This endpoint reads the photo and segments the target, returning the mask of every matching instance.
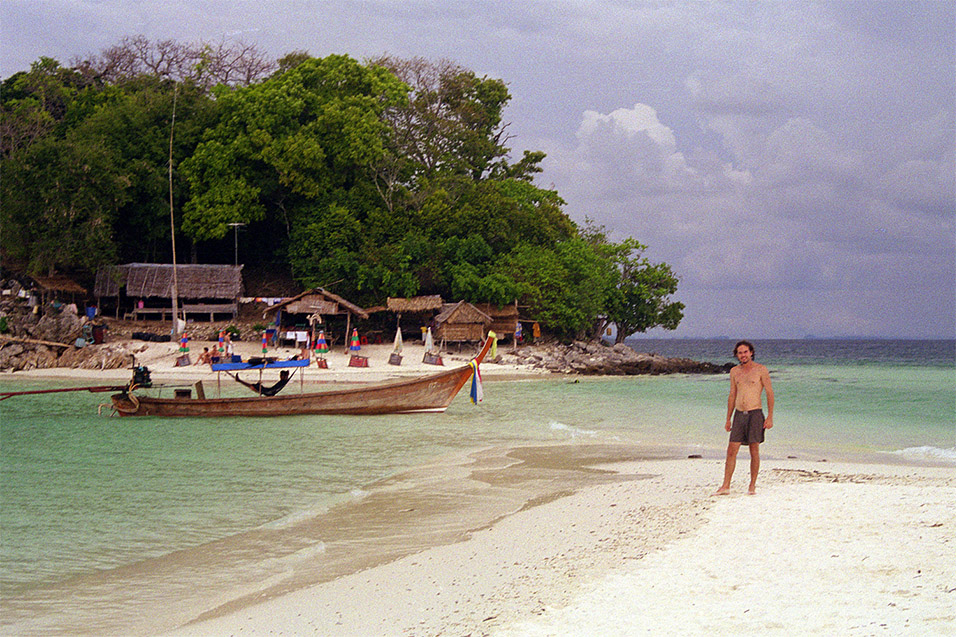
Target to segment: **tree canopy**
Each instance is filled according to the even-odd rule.
[[[244,224],[243,261],[286,267],[303,286],[327,286],[360,304],[381,304],[386,296],[439,294],[446,298],[503,304],[519,301],[522,316],[563,338],[596,336],[609,321],[617,324],[619,338],[657,326],[674,329],[682,318],[683,304],[671,302],[678,280],[668,265],[648,263],[637,240],[610,241],[602,229],[580,228],[566,215],[560,194],[534,185],[544,153],[528,151],[512,159],[504,113],[511,97],[503,80],[480,76],[451,62],[386,57],[362,63],[342,54],[318,59],[297,51],[273,63],[251,48],[182,45],[133,38],[67,69],[48,57],[2,82],[0,150],[4,258],[34,272],[92,272],[102,263],[169,260],[169,162],[178,243],[188,246],[190,260],[225,261],[234,224]],[[175,132],[170,150],[170,134],[175,110]]]

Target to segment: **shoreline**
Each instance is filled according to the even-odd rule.
[[[586,486],[506,515],[454,542],[433,546],[397,559],[263,601],[213,609],[170,634],[180,636],[252,634],[395,635],[469,634],[473,635],[604,634],[715,632],[768,632],[778,634],[825,629],[830,634],[851,632],[861,616],[869,618],[871,630],[880,623],[932,634],[956,619],[951,601],[956,593],[951,555],[956,514],[950,505],[956,495],[956,473],[952,469],[788,460],[766,461],[755,497],[743,495],[745,479],[738,474],[733,495],[713,498],[723,460],[674,458],[598,463],[595,468],[614,472],[618,479]],[[771,615],[785,605],[791,590],[811,590],[821,585],[822,569],[846,582],[855,574],[878,582],[865,588],[848,613],[845,607],[788,615],[790,624],[775,624]],[[759,551],[762,568],[771,569],[775,560],[787,559],[786,586],[774,586],[774,596],[740,600],[734,587],[761,587],[747,567],[726,568],[726,560],[740,548],[719,539],[755,531],[750,524],[760,525],[759,535],[774,538]],[[650,613],[662,600],[668,608],[690,600],[698,626],[678,614],[668,620],[662,610],[645,626],[632,617],[635,604]],[[754,615],[737,614],[725,631],[716,628],[727,613],[725,605],[756,604]],[[904,550],[916,534],[921,539],[921,551]],[[713,586],[715,593],[701,597],[694,587]],[[614,630],[617,621],[631,623],[631,629]],[[654,591],[664,588],[669,591],[663,600]]]
[[[364,345],[357,354],[368,358],[368,368],[348,367],[351,352],[342,351],[341,347],[325,355],[330,369],[319,369],[312,363],[306,370],[307,382],[370,382],[392,377],[413,376],[468,364],[473,350],[464,349],[461,353],[442,351],[443,367],[423,363],[424,348],[422,344],[405,343],[401,366],[389,365],[388,359],[394,348],[392,344]],[[136,365],[143,365],[149,368],[154,381],[175,382],[215,381],[218,374],[205,365],[176,366],[179,344],[169,342],[162,343],[126,340],[111,341],[104,346],[126,345],[136,358]],[[0,372],[0,381],[11,381],[19,379],[42,380],[97,380],[127,382],[132,376],[132,368],[110,369],[94,369],[56,367],[48,368]],[[490,355],[481,365],[482,378],[501,380],[567,376],[515,364],[501,364],[490,361]],[[234,352],[247,361],[250,357],[263,356],[260,344],[247,341],[234,342]],[[265,356],[274,356],[281,360],[295,356],[299,350],[291,347],[271,347]],[[216,342],[202,341],[191,341],[189,355],[194,362],[205,347],[214,348]],[[508,351],[503,346],[499,343],[498,352]]]

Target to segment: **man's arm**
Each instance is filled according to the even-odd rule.
[[[731,388],[729,393],[725,429],[726,431],[730,431],[732,427],[731,420],[735,406],[737,389],[736,377],[737,367],[731,369],[730,376]]]
[[[762,375],[763,386],[767,396],[768,414],[763,428],[768,429],[773,427],[774,395],[768,369],[764,368]]]

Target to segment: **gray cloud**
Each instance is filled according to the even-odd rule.
[[[0,73],[5,77],[45,54],[64,61],[100,50],[127,35],[187,40],[234,38],[259,44],[276,56],[302,48],[316,55],[345,52],[359,59],[384,53],[449,59],[507,82],[514,98],[506,114],[514,150],[535,149],[549,153],[540,185],[557,189],[568,202],[568,214],[581,223],[586,216],[607,227],[615,237],[633,236],[648,245],[650,258],[671,263],[683,279],[678,296],[689,306],[679,335],[741,334],[755,337],[821,335],[952,337],[956,331],[956,73],[956,4],[932,1],[657,3],[529,2],[525,3],[275,0],[144,3],[122,0],[100,2],[13,0],[1,3]]]

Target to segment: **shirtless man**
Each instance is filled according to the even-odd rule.
[[[208,347],[204,347],[204,351],[198,358],[195,364],[196,365],[212,364],[212,358],[213,354],[210,352]]]
[[[265,386],[260,383],[251,383],[244,381],[238,377],[238,373],[229,375],[233,377],[236,381],[250,389],[261,396],[274,396],[285,387],[291,378],[290,373],[286,370],[280,370],[280,378],[278,382],[271,386]]]
[[[747,341],[740,341],[735,348],[734,353],[740,364],[734,367],[730,373],[731,387],[729,396],[725,430],[731,433],[726,458],[724,482],[714,495],[725,495],[729,493],[731,481],[736,465],[736,457],[742,443],[747,443],[750,451],[750,481],[748,494],[755,494],[755,487],[760,464],[759,453],[759,446],[764,440],[764,430],[773,427],[774,396],[768,370],[765,366],[754,362],[754,346]],[[767,393],[768,416],[764,419],[761,397],[762,391]]]

